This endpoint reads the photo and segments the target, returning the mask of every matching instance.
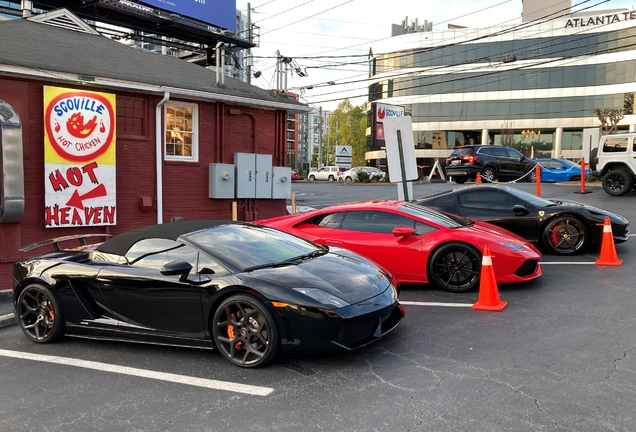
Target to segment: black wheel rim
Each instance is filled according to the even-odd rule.
[[[576,221],[568,219],[564,220],[556,221],[554,223],[550,224],[547,231],[548,239],[551,248],[556,252],[563,254],[569,254],[577,252],[584,245],[585,239],[585,232],[582,226]]]
[[[216,315],[214,334],[220,351],[233,363],[244,366],[255,365],[263,360],[271,346],[271,338],[270,324],[262,312],[253,304],[243,301],[236,301],[226,304]]]
[[[623,190],[626,186],[626,183],[622,176],[618,175],[612,175],[608,177],[607,182],[608,189],[612,191],[613,192],[619,192]]]
[[[481,176],[487,180],[490,181],[494,180],[494,170],[490,168],[485,168]]]
[[[537,182],[536,181],[536,170],[535,172],[534,169],[529,173],[529,181],[533,183]]]
[[[50,298],[45,292],[38,288],[26,288],[24,293],[21,294],[20,301],[17,305],[17,314],[23,331],[32,339],[38,341],[44,341],[50,338],[54,328],[56,312]]]
[[[447,248],[440,254],[436,258],[433,264],[433,273],[438,285],[449,291],[467,291],[474,287],[479,279],[480,265],[478,258],[475,254],[465,247],[459,246]]]

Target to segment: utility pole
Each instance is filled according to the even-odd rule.
[[[319,138],[318,145],[319,143],[318,158],[318,164],[317,168],[319,169],[321,167],[322,163],[322,157],[323,135],[323,115],[322,108],[320,105],[319,110]]]
[[[251,85],[252,66],[251,68],[252,59],[251,52],[251,48],[248,48],[247,53],[247,62],[246,67],[247,79],[247,83]],[[252,31],[251,18],[251,6],[249,2],[247,4],[247,20],[248,40],[251,44],[253,39]]]

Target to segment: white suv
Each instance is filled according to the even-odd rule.
[[[602,136],[598,148],[591,150],[590,164],[593,174],[601,177],[604,190],[609,194],[615,196],[625,195],[631,191],[636,183],[636,133],[626,133],[624,134],[618,134]]]
[[[340,175],[340,168],[336,166],[324,166],[317,170],[318,171],[313,171],[309,172],[308,177],[310,181],[320,180],[324,180],[333,181],[337,180]]]

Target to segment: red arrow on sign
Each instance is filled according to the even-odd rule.
[[[69,200],[65,205],[75,207],[81,210],[84,209],[83,201],[89,199],[105,196],[108,194],[104,185],[105,184],[101,184],[96,187],[90,191],[82,195],[81,196],[76,189],[73,194]]]

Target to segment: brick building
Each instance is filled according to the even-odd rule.
[[[273,167],[286,167],[287,114],[310,112],[310,108],[305,105],[178,59],[129,47],[103,36],[68,11],[60,10],[27,18],[0,22],[0,124],[2,128],[2,183],[0,189],[0,289],[10,288],[12,263],[25,256],[17,248],[40,240],[74,234],[105,233],[115,234],[148,224],[169,222],[174,218],[197,219],[231,219],[233,202],[237,203],[239,221],[284,214],[285,199],[213,199],[209,197],[209,164],[214,163],[233,164],[235,152],[271,155]],[[94,196],[105,198],[106,190],[81,163],[77,167],[49,170],[50,162],[45,151],[45,143],[59,126],[57,120],[51,121],[51,112],[71,105],[54,104],[66,95],[74,95],[74,112],[90,104],[84,101],[104,95],[113,99],[113,182],[115,191],[108,191],[113,204],[98,211],[89,207]],[[57,190],[77,188],[66,204],[69,208],[48,207],[50,183]],[[83,133],[106,127],[97,115],[84,118]],[[21,123],[21,133],[16,134],[16,125]],[[87,147],[100,140],[85,141]]]

